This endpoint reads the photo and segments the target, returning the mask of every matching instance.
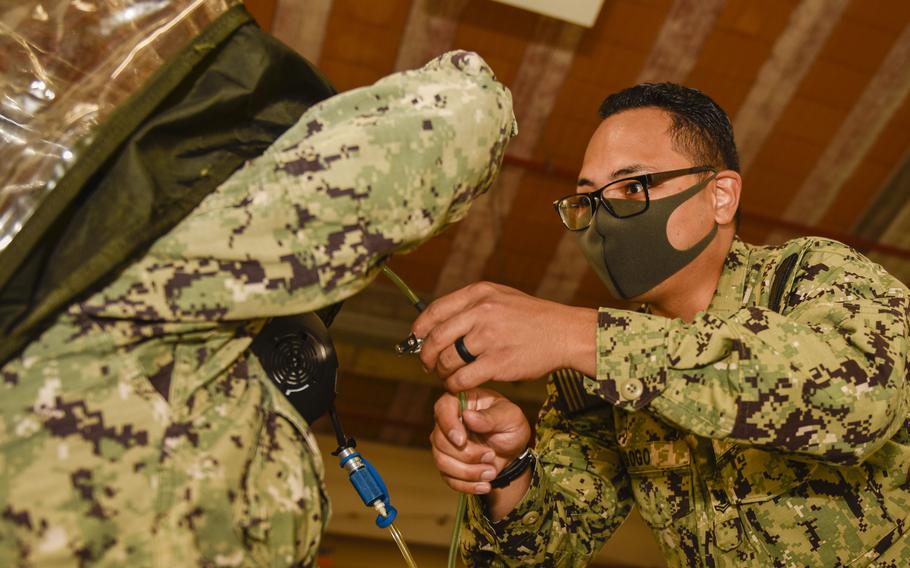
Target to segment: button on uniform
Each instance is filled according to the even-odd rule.
[[[620,396],[623,400],[632,401],[637,400],[643,393],[643,384],[639,379],[633,378],[625,382],[620,389]]]
[[[533,525],[538,521],[539,517],[539,513],[535,511],[532,511],[525,514],[522,519],[523,524],[528,525]]]

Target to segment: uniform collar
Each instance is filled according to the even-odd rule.
[[[750,265],[751,247],[742,241],[738,237],[734,237],[729,251],[725,259],[723,268],[713,297],[707,310],[710,313],[732,313],[741,308],[746,302],[746,283]]]

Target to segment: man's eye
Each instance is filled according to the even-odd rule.
[[[634,195],[638,194],[643,193],[645,189],[643,184],[637,181],[633,181],[626,185],[625,190],[626,195]]]

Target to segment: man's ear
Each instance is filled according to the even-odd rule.
[[[742,181],[740,174],[732,170],[722,170],[716,174],[715,183],[714,201],[715,221],[718,225],[723,225],[734,222],[736,212],[739,205]]]

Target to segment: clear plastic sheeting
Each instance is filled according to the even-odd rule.
[[[0,253],[5,249],[91,139],[93,130],[120,104],[139,89],[162,64],[176,54],[210,23],[240,0],[32,0],[18,1],[0,0]]]

